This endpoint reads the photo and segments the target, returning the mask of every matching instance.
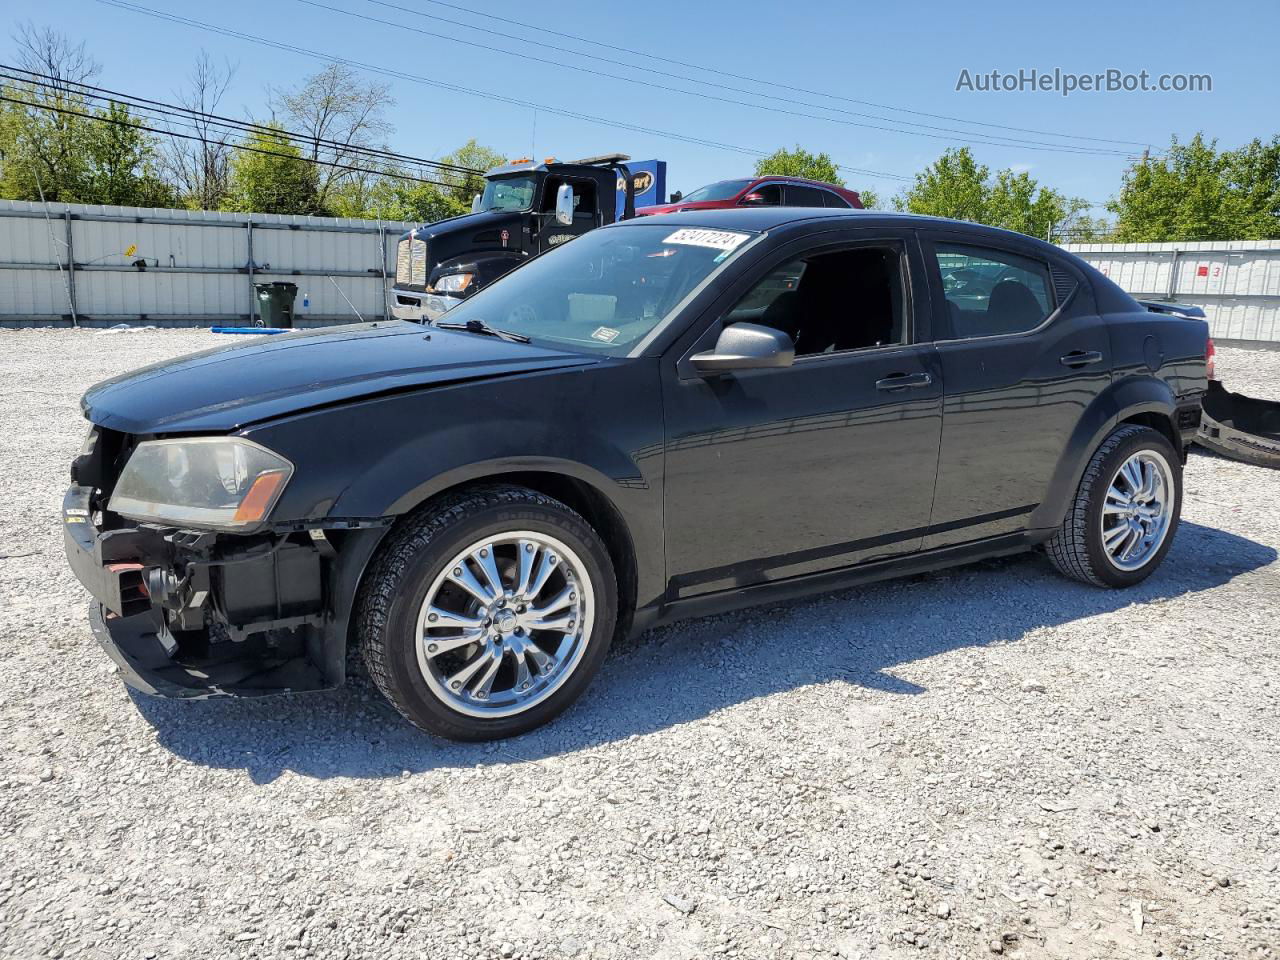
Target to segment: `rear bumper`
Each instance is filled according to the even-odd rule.
[[[434,321],[461,302],[463,298],[398,288],[393,288],[390,305],[392,315],[398,319],[421,323]]]
[[[1280,402],[1260,400],[1227,391],[1219,380],[1210,380],[1196,442],[1217,453],[1239,461],[1280,470]]]

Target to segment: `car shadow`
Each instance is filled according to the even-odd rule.
[[[1162,568],[1142,585],[1121,592],[1097,589],[1060,578],[1041,554],[1019,555],[781,604],[769,605],[652,630],[614,650],[584,700],[544,728],[497,744],[453,744],[422,734],[387,705],[362,669],[354,669],[345,688],[337,691],[249,700],[178,702],[134,696],[140,713],[156,729],[159,744],[189,762],[220,768],[244,769],[256,783],[270,782],[287,770],[306,777],[384,778],[433,769],[528,761],[574,751],[696,720],[743,702],[807,684],[835,682],[902,695],[922,695],[926,689],[893,675],[893,668],[955,649],[1016,642],[1031,630],[1212,589],[1277,560],[1274,548],[1219,530],[1184,521]]]

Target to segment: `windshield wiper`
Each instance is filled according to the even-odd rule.
[[[439,328],[443,329],[464,330],[468,332],[483,334],[497,337],[505,341],[520,343],[530,343],[531,339],[525,335],[492,327],[482,320],[472,319],[464,322],[437,321],[435,325]]]

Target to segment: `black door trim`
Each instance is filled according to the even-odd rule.
[[[923,537],[930,533],[939,533],[1028,514],[1034,511],[1039,504],[1031,504],[933,526],[920,527],[879,536],[850,541],[717,567],[672,577],[669,582],[669,594],[674,599],[705,593],[706,589],[690,592],[691,588],[724,581],[724,589],[747,584],[767,583],[797,575],[782,573],[785,568]],[[869,560],[866,564],[879,563],[883,560]],[[851,569],[864,564],[850,564]]]

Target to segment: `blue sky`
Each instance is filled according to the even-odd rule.
[[[315,0],[330,7],[412,25],[425,33],[396,29],[291,0],[223,0],[219,5],[178,0],[132,0],[142,6],[467,88],[706,140],[764,150],[797,143],[829,153],[845,166],[909,175],[967,136],[929,129],[938,139],[851,124],[901,128],[906,122],[967,129],[974,138],[1001,136],[1135,153],[1142,147],[974,127],[977,122],[1162,145],[1201,129],[1227,146],[1280,132],[1274,50],[1280,37],[1280,4],[1239,2],[1226,6],[1198,3],[899,3],[812,2],[793,8],[775,4],[638,0],[627,4],[572,2],[530,4],[516,0],[450,0],[455,8],[422,0],[393,0],[397,5],[478,27],[472,29],[399,12],[366,0]],[[392,78],[394,149],[437,158],[472,136],[502,152],[566,158],[617,151],[669,161],[669,188],[688,190],[703,183],[750,172],[754,156],[551,114],[477,96]],[[12,63],[14,24],[27,20],[56,27],[86,44],[103,66],[100,85],[155,99],[173,99],[200,48],[239,65],[223,111],[262,118],[267,88],[292,85],[323,62],[86,0],[10,0],[0,48]],[[1056,68],[1081,74],[1105,70],[1209,73],[1214,80],[1211,93],[986,93],[955,91],[959,73]],[[1020,169],[1071,195],[1102,202],[1116,192],[1127,159],[1035,149],[1027,143],[973,146],[981,163]],[[751,78],[744,81],[580,43],[456,10],[457,6]],[[659,71],[646,73],[494,36],[495,30]],[[584,74],[562,65],[571,63],[697,92],[685,94]],[[960,118],[960,123],[767,86],[772,82],[840,97]],[[890,195],[902,184],[880,176],[846,172],[846,182]],[[750,91],[743,93],[697,85],[678,73]],[[711,95],[771,105],[773,111],[715,101]],[[501,54],[462,45],[454,37],[515,51]],[[520,50],[553,62],[531,63],[519,58]],[[876,114],[881,121],[840,111]]]

